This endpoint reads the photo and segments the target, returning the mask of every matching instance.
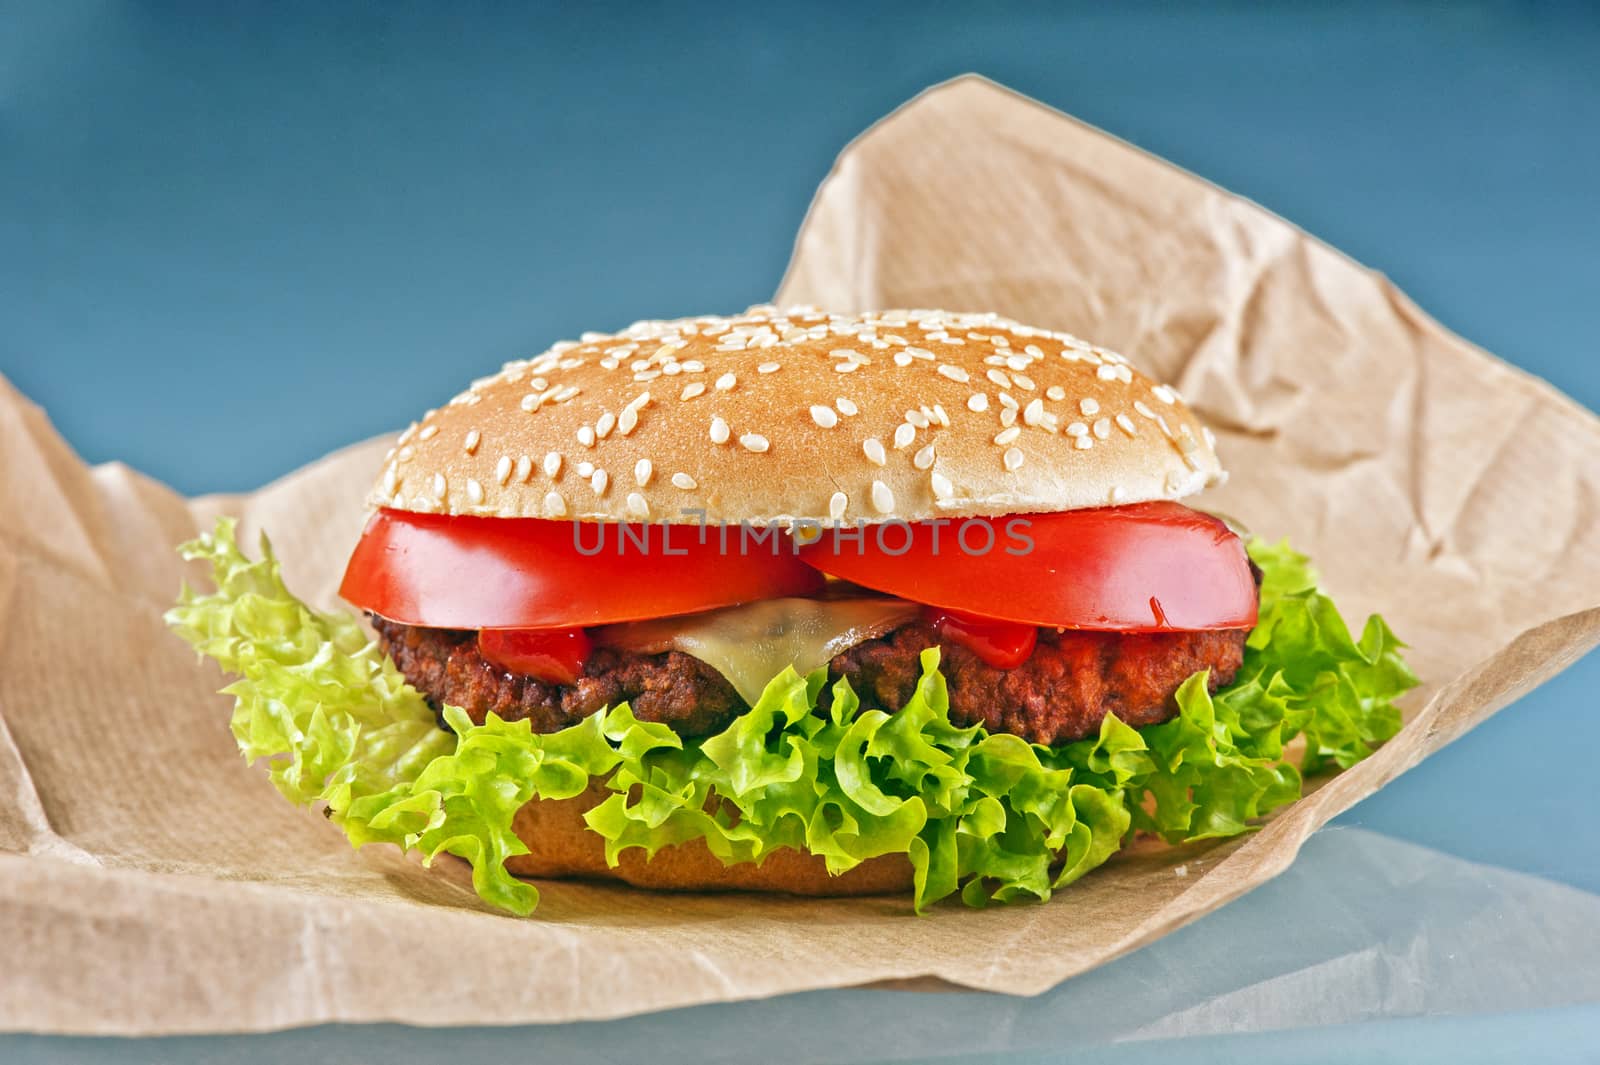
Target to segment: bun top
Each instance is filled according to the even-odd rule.
[[[400,435],[370,500],[375,505],[416,512],[592,520],[693,522],[878,521],[1055,511],[1185,497],[1225,478],[1207,431],[1173,389],[1140,375],[1123,357],[1063,333],[1030,328],[994,315],[918,310],[845,315],[761,306],[737,316],[641,322],[616,335],[586,334],[480,380]]]

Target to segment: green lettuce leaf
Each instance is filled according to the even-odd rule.
[[[356,847],[381,841],[419,851],[427,862],[446,852],[471,862],[475,888],[488,902],[522,915],[537,906],[537,889],[507,872],[505,860],[528,850],[511,828],[516,811],[533,798],[569,799],[599,780],[611,794],[586,812],[586,824],[603,839],[607,859],[699,839],[725,863],[760,862],[780,847],[809,850],[837,874],[879,855],[904,855],[914,869],[914,908],[957,894],[970,905],[1044,898],[1105,861],[1137,830],[1178,842],[1237,835],[1300,794],[1301,773],[1284,761],[1285,745],[1303,735],[1302,771],[1354,764],[1400,728],[1393,699],[1415,683],[1392,632],[1375,616],[1354,640],[1303,557],[1285,545],[1249,545],[1264,574],[1260,619],[1235,682],[1213,695],[1199,673],[1177,692],[1178,716],[1139,731],[1108,715],[1096,736],[1054,749],[952,723],[937,649],[925,651],[915,696],[896,714],[864,706],[847,683],[787,670],[773,679],[755,705],[715,736],[688,741],[618,704],[558,733],[535,734],[527,721],[474,724],[458,708],[444,708],[444,725],[349,615],[314,612],[288,592],[265,537],[258,562],[241,554],[230,519],[182,548],[185,557],[210,561],[216,591],[201,595],[186,587],[166,619],[179,635],[238,679],[223,690],[236,697],[231,729],[247,760],[265,760],[278,790],[295,803],[323,803]]]

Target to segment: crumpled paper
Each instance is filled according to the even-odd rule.
[[[117,464],[87,469],[24,398],[0,379],[0,853],[0,1027],[55,1032],[136,1033],[266,1029],[335,1020],[459,1025],[592,1019],[816,988],[919,981],[1030,995],[1160,937],[1282,872],[1319,825],[1571,662],[1600,640],[1600,421],[1568,399],[1445,332],[1384,281],[1260,209],[1087,127],[979,79],[959,79],[920,96],[851,144],[816,197],[778,299],[846,310],[888,305],[986,309],[1097,339],[1177,385],[1214,427],[1233,479],[1204,502],[1311,553],[1351,620],[1380,609],[1407,641],[1423,686],[1407,698],[1407,728],[1366,763],[1324,781],[1251,837],[1201,847],[1138,846],[1046,904],[973,911],[951,905],[914,919],[904,899],[808,900],[761,896],[659,895],[611,885],[548,884],[536,917],[519,921],[483,907],[459,862],[428,869],[388,847],[352,852],[335,829],[280,800],[263,773],[243,768],[227,730],[223,678],[168,635],[159,618],[185,572],[170,549],[225,511],[271,531],[293,588],[329,607],[383,443],[354,446],[249,496],[187,500]]]

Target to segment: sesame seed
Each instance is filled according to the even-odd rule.
[[[893,437],[893,446],[897,451],[910,445],[915,440],[916,427],[909,423],[903,423],[896,427]]]
[[[530,393],[522,397],[519,404],[520,408],[525,411],[530,413],[536,411],[540,403],[540,394]]]
[[[643,495],[637,492],[628,493],[626,501],[627,510],[633,516],[640,518],[649,518],[650,510],[648,503]]]
[[[999,446],[1003,446],[1008,445],[1018,438],[1021,432],[1021,428],[1016,426],[1012,426],[1004,429],[993,438],[993,443]]]
[[[1135,425],[1131,418],[1125,413],[1118,413],[1115,418],[1115,422],[1120,429],[1130,437],[1136,436],[1137,431]]]
[[[1014,410],[1018,409],[1019,405],[1018,401],[1007,392],[1001,390],[998,395],[999,400],[1004,407]]]
[[[1035,390],[1035,384],[1032,379],[1018,373],[1013,373],[1011,376],[1013,381],[1016,386],[1026,391],[1031,391]]]
[[[421,441],[425,441],[430,439],[438,433],[438,425],[427,425],[419,433],[417,438]]]
[[[724,374],[717,379],[714,387],[720,391],[729,391],[733,389],[737,382],[736,376],[730,372]]]
[[[498,484],[505,485],[511,477],[513,470],[513,460],[508,456],[501,456],[495,466],[495,478]]]
[[[587,447],[593,447],[596,440],[596,434],[594,428],[585,424],[576,431],[576,437],[580,443]]]
[[[843,491],[836,491],[829,498],[829,513],[831,518],[835,520],[842,519],[848,506],[848,497]]]
[[[842,358],[852,360],[860,357],[860,353],[854,349],[848,348],[837,348],[830,350],[829,355],[834,358]]]
[[[1050,386],[1046,391],[1046,397],[1052,401],[1058,402],[1064,400],[1066,394],[1064,388],[1058,385],[1054,386]]]
[[[763,453],[769,450],[770,444],[766,437],[756,433],[748,433],[740,436],[739,442],[746,450],[756,453]]]
[[[467,484],[467,493],[469,502],[474,505],[482,504],[484,497],[484,491],[480,482],[474,479],[468,479]]]
[[[886,514],[894,509],[895,502],[892,490],[881,480],[874,480],[871,485],[870,496],[872,505],[877,512]]]
[[[616,424],[616,417],[612,412],[607,411],[602,413],[595,426],[595,436],[601,440],[607,437]]]
[[[624,408],[618,419],[617,429],[620,435],[627,436],[637,427],[638,421],[637,407],[629,406]]]
[[[1000,421],[1003,427],[1009,427],[1013,426],[1017,419],[1018,411],[1016,407],[1006,407],[1001,410]]]
[[[781,368],[781,364],[777,362],[767,362],[759,365],[757,369],[759,374],[769,374],[777,371]]]
[[[551,450],[545,457],[543,461],[543,469],[546,475],[552,478],[556,478],[559,474],[562,464],[562,454]]]
[[[920,347],[911,346],[906,348],[906,352],[914,358],[930,361],[936,358],[932,352]]]
[[[839,362],[834,365],[833,369],[839,373],[849,373],[855,371],[860,364],[855,362]]]
[[[1102,440],[1109,439],[1111,427],[1111,422],[1109,418],[1101,418],[1094,422],[1092,428],[1093,435],[1097,438]]]
[[[543,510],[549,516],[559,518],[567,515],[567,506],[565,498],[558,491],[552,490],[545,495],[543,503]]]
[[[706,389],[703,382],[691,382],[685,386],[680,395],[680,401],[688,401],[704,393]]]
[[[1216,437],[1212,430],[1208,427],[1202,425],[1201,432],[1207,446],[1214,449],[1216,445]]]
[[[683,372],[694,374],[702,373],[705,369],[703,362],[699,360],[688,360],[681,363]]]
[[[913,361],[913,357],[908,353],[902,351],[897,353],[892,357],[895,365],[902,368],[910,366]]]
[[[1091,417],[1098,413],[1100,408],[1098,403],[1094,398],[1086,397],[1079,401],[1079,409],[1081,414],[1086,417]]]
[[[481,440],[481,435],[478,429],[472,429],[466,436],[463,443],[463,448],[468,455],[474,454],[478,448]]]
[[[1152,387],[1151,392],[1159,399],[1166,404],[1171,405],[1175,403],[1177,398],[1175,392],[1168,386],[1163,384],[1159,384]]]
[[[635,465],[634,474],[636,482],[640,487],[648,486],[653,474],[653,465],[650,459],[642,458]]]
[[[821,428],[832,428],[837,425],[838,417],[832,408],[818,404],[812,404],[809,409],[812,419]]]
[[[1030,360],[1024,356],[1018,355],[1013,355],[1004,359],[1004,364],[1010,369],[1014,371],[1021,371],[1026,369]]]
[[[846,397],[837,397],[835,401],[835,408],[842,414],[846,416],[855,416],[859,411],[857,405]]]
[[[935,404],[933,408],[932,419],[942,426],[946,427],[950,427],[950,421],[948,416],[941,404]]]
[[[1074,444],[1075,448],[1082,450],[1086,450],[1093,447],[1093,438],[1087,435],[1084,435],[1075,437]]]
[[[949,379],[961,383],[966,383],[970,382],[970,376],[966,370],[951,364],[941,364],[938,368],[937,372]]]
[[[1014,447],[1010,447],[1004,452],[1003,459],[1003,463],[1006,470],[1013,472],[1021,467],[1024,462],[1024,456],[1020,449]]]
[[[989,401],[986,393],[975,393],[968,397],[967,406],[969,410],[980,413],[986,411],[989,407]]]
[[[921,410],[910,410],[906,411],[904,417],[905,421],[918,429],[927,428],[932,421],[925,407]]]
[[[433,494],[438,500],[443,501],[447,493],[447,481],[445,476],[441,473],[436,473],[433,478],[432,484],[433,490]]]
[[[1023,412],[1022,418],[1026,425],[1036,425],[1040,423],[1043,415],[1043,403],[1041,399],[1035,398],[1029,402]]]
[[[863,450],[869,461],[879,466],[885,466],[887,459],[886,452],[881,442],[876,437],[869,437],[863,443]]]
[[[1086,423],[1079,421],[1074,421],[1067,426],[1065,430],[1068,436],[1077,437],[1081,437],[1089,434],[1089,428]]]
[[[1125,497],[1125,490],[1120,486],[1114,486],[1110,489],[1109,496],[1109,502],[1113,504],[1119,504]]]
[[[682,490],[694,490],[697,486],[697,482],[693,477],[683,472],[676,472],[671,478],[671,483],[676,487]]]
[[[1152,409],[1141,400],[1136,400],[1133,405],[1135,410],[1144,417],[1151,419],[1157,418]]]
[[[398,473],[396,467],[390,466],[385,471],[383,482],[383,494],[391,496],[396,494],[399,482]]]
[[[994,384],[1002,389],[1010,387],[1011,381],[1005,372],[998,369],[992,368],[986,371],[986,377]]]
[[[609,485],[609,474],[603,469],[596,469],[591,478],[591,486],[594,492],[598,495],[604,495]]]
[[[581,461],[576,467],[576,471],[579,476],[586,479],[592,476],[596,468],[592,462],[586,461]]]
[[[920,470],[925,470],[931,467],[935,459],[934,446],[931,442],[913,455],[913,465]]]
[[[954,487],[951,481],[944,475],[936,471],[931,476],[931,484],[935,497],[942,500],[950,498],[954,492]]]
[[[712,419],[710,426],[710,438],[713,443],[719,445],[726,444],[730,438],[731,432],[729,425],[722,417],[717,416]]]
[[[1115,366],[1103,363],[1097,367],[1096,374],[1097,378],[1103,380],[1115,380],[1118,376]]]

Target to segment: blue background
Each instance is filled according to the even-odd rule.
[[[393,427],[485,370],[561,337],[650,317],[737,309],[774,291],[810,195],[848,138],[925,86],[971,69],[1066,110],[1263,204],[1390,276],[1446,325],[1596,408],[1600,396],[1600,22],[1595,8],[1509,5],[1165,8],[1140,4],[1099,12],[1031,5],[473,5],[140,5],[0,1],[0,370],[37,401],[89,461],[121,459],[188,492],[249,489],[341,445]],[[1588,762],[1600,745],[1595,655],[1347,814],[1343,821],[1600,891],[1600,826]],[[1473,1027],[1413,1030],[1413,1046],[1455,1047]],[[1599,1031],[1592,1015],[1555,1026],[1510,1018],[1508,1032]]]

